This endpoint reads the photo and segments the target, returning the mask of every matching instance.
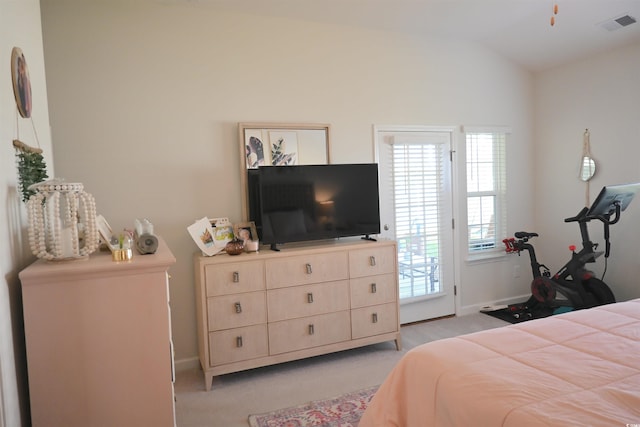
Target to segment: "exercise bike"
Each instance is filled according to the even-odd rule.
[[[639,183],[604,187],[591,207],[585,207],[574,217],[566,218],[564,222],[578,222],[582,239],[582,248],[578,253],[573,245],[569,247],[572,253],[569,261],[556,273],[552,276],[548,267],[538,262],[533,245],[528,241],[539,234],[521,231],[514,233],[514,237],[503,240],[506,252],[512,254],[519,254],[526,249],[529,253],[533,277],[531,285],[531,296],[525,303],[508,305],[508,310],[516,317],[531,315],[532,310],[544,310],[553,314],[607,304],[615,302],[614,294],[605,282],[595,277],[594,273],[585,267],[587,263],[594,263],[603,253],[606,260],[610,254],[609,228],[619,221],[621,212],[625,210],[640,187]],[[603,222],[605,243],[605,251],[596,251],[598,245],[590,240],[587,224],[594,219]]]

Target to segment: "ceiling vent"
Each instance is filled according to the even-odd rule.
[[[604,22],[600,24],[603,28],[609,31],[614,31],[624,27],[628,26],[637,22],[635,18],[629,15],[624,15],[617,18],[611,19]]]

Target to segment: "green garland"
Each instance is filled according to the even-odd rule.
[[[42,154],[30,152],[21,151],[16,154],[18,161],[19,184],[23,202],[29,201],[27,200],[36,192],[28,188],[33,184],[44,181],[48,176],[46,172],[46,166]]]

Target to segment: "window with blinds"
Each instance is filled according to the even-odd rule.
[[[441,224],[443,220],[440,207],[443,199],[444,175],[443,159],[447,159],[448,147],[444,144],[394,142],[391,146],[392,175],[394,196],[395,228],[395,235],[399,244],[400,298],[412,298],[441,292],[440,280],[441,244]]]
[[[469,255],[484,254],[501,250],[501,240],[506,234],[506,164],[505,149],[507,132],[502,131],[466,131],[466,159],[468,250]]]

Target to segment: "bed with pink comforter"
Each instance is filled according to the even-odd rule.
[[[409,351],[392,371],[377,392],[358,427],[385,426],[441,426],[445,427],[494,426],[613,426],[640,425],[640,299],[607,305],[424,344]]]

